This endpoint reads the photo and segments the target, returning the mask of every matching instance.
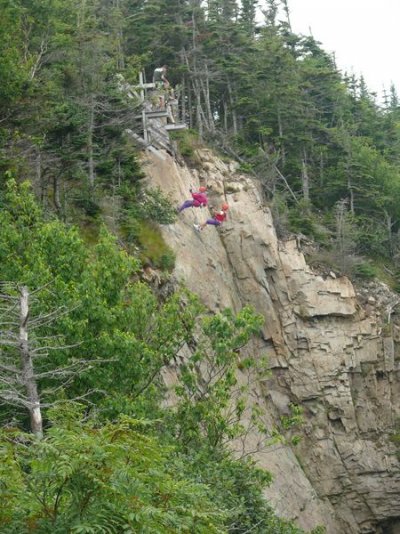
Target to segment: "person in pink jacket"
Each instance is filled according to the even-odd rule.
[[[200,224],[194,224],[194,228],[199,231],[202,231],[206,226],[207,225],[219,226],[226,220],[227,216],[227,212],[229,208],[228,204],[224,203],[222,205],[220,210],[214,212],[212,218],[207,219],[204,223]]]
[[[205,207],[208,203],[208,199],[206,193],[207,187],[201,186],[198,191],[191,191],[192,199],[190,200],[186,200],[178,209],[179,213],[185,209],[191,207]]]

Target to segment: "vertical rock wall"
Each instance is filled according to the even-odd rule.
[[[169,155],[163,160],[153,155],[145,157],[144,165],[150,185],[160,187],[177,205],[190,196],[189,187],[208,184],[211,203],[217,206],[226,200],[230,207],[228,219],[221,228],[207,227],[199,234],[192,225],[209,217],[208,209],[188,209],[180,213],[178,223],[163,228],[166,241],[176,253],[175,279],[199,295],[212,311],[228,306],[236,310],[248,303],[265,317],[265,326],[256,350],[267,356],[273,374],[258,387],[255,398],[267,408],[269,425],[288,412],[290,402],[304,406],[305,423],[300,444],[293,448],[283,445],[271,447],[255,454],[259,463],[274,474],[274,481],[266,494],[280,515],[294,519],[306,529],[325,524],[329,534],[388,533],[397,531],[400,514],[400,473],[394,447],[389,438],[400,415],[399,356],[400,332],[391,313],[390,324],[382,325],[387,319],[381,314],[393,309],[394,297],[383,284],[375,284],[375,297],[365,293],[357,295],[350,281],[333,273],[323,276],[314,273],[307,264],[295,241],[279,242],[276,236],[270,211],[263,205],[256,184],[248,177],[237,172],[235,164],[222,162],[209,151],[203,149],[199,154],[200,162],[197,171],[178,164]]]

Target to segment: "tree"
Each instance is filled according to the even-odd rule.
[[[0,368],[2,372],[0,379],[0,398],[3,404],[16,408],[22,407],[28,411],[30,419],[30,430],[39,440],[43,435],[43,423],[42,408],[48,408],[57,402],[57,396],[55,392],[63,389],[72,381],[73,377],[89,371],[99,362],[75,359],[67,364],[56,366],[52,365],[48,354],[71,348],[60,344],[62,334],[41,336],[45,331],[49,331],[60,315],[66,315],[67,311],[61,308],[45,313],[36,314],[32,310],[32,303],[45,288],[38,288],[32,294],[26,286],[22,286],[8,282],[1,285],[3,291],[0,295],[0,300],[5,304],[1,307],[0,332],[0,344],[2,348],[0,355]]]
[[[8,0],[1,0],[0,5],[0,10],[2,14],[0,25],[0,78],[2,81],[0,89],[0,110],[3,114],[6,110],[6,106],[13,102],[20,96],[24,82],[28,79],[28,70],[23,60],[23,45],[22,38],[21,17],[22,11],[21,7]]]
[[[35,371],[33,360],[33,351],[37,352],[30,347],[28,322],[29,312],[29,293],[27,288],[23,285],[19,290],[19,296],[13,296],[9,294],[1,294],[0,299],[8,305],[1,310],[6,319],[0,322],[1,327],[5,329],[1,331],[0,342],[3,348],[0,354],[0,367],[2,374],[0,381],[0,397],[2,401],[13,406],[22,406],[28,410],[30,417],[30,425],[32,433],[40,439],[43,434],[43,428],[40,398],[38,388],[38,376]],[[18,360],[13,353],[15,349],[19,354],[19,366]]]
[[[162,445],[156,439],[144,434],[145,424],[123,416],[113,423],[101,425],[96,420],[82,421],[81,413],[69,409],[62,416],[54,410],[52,424],[41,443],[33,443],[31,438],[14,430],[2,433],[0,439],[2,455],[0,493],[3,505],[0,512],[0,528],[3,534],[36,532],[109,533],[146,531],[167,533],[184,532],[221,534],[225,531],[223,524],[226,512],[217,508],[210,499],[208,487],[183,475],[179,464],[170,460],[171,448]]]
[[[133,406],[136,399],[156,405],[160,395],[159,384],[161,371],[177,354],[184,343],[191,337],[194,324],[201,308],[196,298],[182,294],[173,295],[161,305],[148,286],[132,279],[140,263],[118,248],[114,238],[104,229],[99,236],[98,243],[89,249],[78,235],[76,228],[71,228],[56,220],[46,221],[25,183],[19,188],[12,180],[3,201],[4,205],[0,218],[2,226],[0,260],[0,279],[35,288],[46,286],[46,291],[36,293],[32,317],[52,317],[55,321],[50,325],[36,320],[35,336],[42,337],[58,336],[58,341],[52,348],[52,358],[46,362],[47,368],[36,370],[47,393],[46,404],[59,400],[52,386],[52,376],[83,361],[90,372],[82,373],[77,379],[72,376],[64,398],[89,397],[100,403],[104,396],[99,390],[108,392],[104,402],[111,411],[125,402]],[[9,412],[2,414],[4,421],[10,420]],[[91,365],[100,360],[102,364],[95,369]],[[69,310],[58,316],[54,310]]]
[[[181,441],[188,449],[201,447],[215,449],[246,432],[241,423],[243,414],[246,409],[248,390],[238,387],[237,374],[239,369],[249,372],[257,364],[251,357],[240,359],[240,352],[248,342],[252,334],[258,332],[264,320],[249,308],[245,308],[235,316],[229,308],[220,314],[202,320],[203,335],[198,341],[195,352],[188,360],[180,366],[180,383],[175,389],[180,400],[173,412],[173,421]]]
[[[255,32],[255,26],[256,8],[259,0],[242,0],[241,4],[241,10],[240,17],[246,31],[250,36],[253,36]]]

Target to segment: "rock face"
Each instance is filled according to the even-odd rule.
[[[277,239],[270,210],[263,205],[256,183],[250,178],[239,173],[235,164],[222,162],[206,149],[198,153],[200,161],[197,171],[178,164],[169,155],[162,160],[153,155],[147,156],[144,164],[149,183],[162,189],[177,205],[190,196],[189,185],[208,184],[211,203],[217,206],[226,201],[230,206],[228,219],[220,229],[208,225],[201,233],[194,230],[193,223],[203,221],[210,216],[208,209],[187,209],[180,214],[178,222],[163,228],[164,237],[176,254],[176,267],[172,277],[199,295],[211,311],[229,307],[236,310],[248,303],[265,317],[265,325],[256,351],[267,356],[273,374],[259,385],[257,398],[267,409],[270,424],[289,412],[290,402],[304,407],[305,423],[301,429],[302,439],[296,447],[272,446],[256,455],[260,464],[274,474],[274,481],[266,495],[280,515],[296,520],[300,526],[308,529],[325,524],[328,534],[389,533],[400,532],[400,466],[390,437],[400,417],[400,386],[398,378],[400,363],[400,328],[396,324],[396,297],[382,284],[374,282],[373,287],[357,294],[350,281],[331,272],[326,276],[317,275],[307,264],[295,240],[281,242]]]

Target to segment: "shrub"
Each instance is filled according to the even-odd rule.
[[[359,262],[361,263],[357,263],[353,266],[352,273],[355,276],[362,279],[371,279],[377,276],[377,271],[376,267],[368,262]]]
[[[92,199],[87,196],[83,195],[84,196],[77,197],[75,200],[75,206],[83,210],[86,215],[90,217],[95,217],[99,214],[101,210],[99,205]]]
[[[138,203],[136,207],[135,207],[137,215],[140,219],[152,221],[162,224],[172,224],[176,219],[176,211],[169,198],[165,196],[159,187],[145,190],[139,195]]]
[[[149,263],[154,267],[170,271],[174,268],[175,262],[175,256],[172,250],[168,247],[163,238],[159,229],[155,224],[147,222],[142,222],[138,228],[138,234],[137,236],[141,251],[141,259],[144,264]]]
[[[161,532],[165,533],[184,532],[219,534],[225,532],[223,524],[227,511],[219,509],[210,497],[208,487],[203,483],[182,476],[179,468],[169,458],[173,450],[163,445],[156,439],[139,432],[140,422],[122,415],[116,422],[100,425],[94,421],[82,422],[76,419],[62,421],[50,428],[42,442],[34,442],[31,436],[17,431],[0,433],[0,445],[2,452],[1,480],[0,493],[3,505],[0,511],[0,529],[2,533],[12,534],[45,533],[84,533]]]
[[[289,209],[288,218],[290,230],[295,233],[302,233],[313,238],[320,243],[326,243],[329,239],[329,230],[321,225],[315,214],[312,213],[309,206],[302,202],[300,204]]]
[[[194,165],[200,164],[196,154],[196,150],[200,145],[198,134],[196,131],[188,129],[169,133],[171,138],[175,140],[177,145],[177,148],[180,154],[189,164]]]

